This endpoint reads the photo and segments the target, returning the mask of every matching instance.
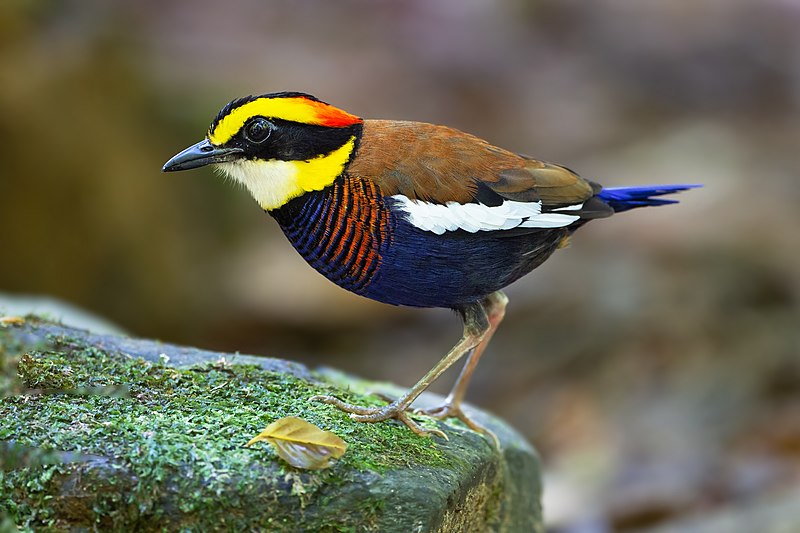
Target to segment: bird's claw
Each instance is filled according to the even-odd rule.
[[[368,422],[372,423],[384,421],[392,418],[396,419],[404,424],[416,434],[423,437],[435,435],[448,440],[447,434],[437,429],[424,429],[409,417],[408,412],[408,407],[397,402],[396,400],[383,407],[369,407],[359,406],[347,403],[333,396],[321,395],[311,397],[311,401],[317,401],[332,405],[342,411],[349,413],[352,419],[359,422]]]
[[[496,448],[500,450],[500,443],[498,437],[489,429],[475,422],[466,415],[458,404],[447,401],[438,406],[426,409],[416,409],[412,412],[440,420],[448,418],[456,418],[466,425],[470,429],[491,438]]]

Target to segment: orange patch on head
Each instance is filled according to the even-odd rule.
[[[302,97],[298,97],[294,100],[303,100],[304,102],[297,104],[307,106],[315,111],[316,116],[315,124],[328,127],[345,127],[363,122],[361,118],[328,104]]]

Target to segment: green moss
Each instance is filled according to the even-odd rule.
[[[17,367],[19,356],[16,354],[18,347],[11,339],[7,331],[6,326],[0,326],[0,398],[18,393],[21,388],[17,375]]]
[[[18,361],[18,375],[24,387],[31,389],[56,390],[75,389],[76,379],[71,365],[63,361],[53,358],[35,357],[25,352]]]
[[[59,527],[57,516],[86,516],[85,525],[102,529],[141,523],[169,514],[179,514],[182,527],[191,527],[197,516],[206,521],[213,513],[220,525],[252,524],[253,500],[268,512],[271,528],[292,530],[293,512],[324,502],[332,493],[331,488],[357,478],[404,467],[457,467],[459,458],[443,452],[436,440],[417,437],[398,423],[358,424],[333,407],[308,400],[315,394],[333,394],[349,402],[380,405],[378,398],[349,391],[321,382],[310,382],[290,375],[264,371],[260,367],[219,362],[178,369],[119,354],[112,354],[69,338],[51,339],[58,350],[29,350],[18,363],[23,384],[41,393],[0,399],[0,439],[42,451],[55,450],[73,454],[63,462],[0,472],[0,508],[24,527]],[[332,469],[315,472],[298,471],[281,462],[266,444],[247,449],[241,446],[272,421],[288,415],[299,416],[342,437],[349,445],[348,451]],[[380,510],[381,502],[365,497],[353,511],[367,521]],[[80,495],[80,487],[89,487],[93,493],[56,503],[60,494]],[[348,531],[344,514],[341,524],[324,524],[331,531]],[[176,494],[191,494],[169,508]],[[45,394],[66,389],[74,394]]]

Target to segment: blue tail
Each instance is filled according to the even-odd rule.
[[[655,206],[678,203],[677,200],[658,198],[653,197],[675,193],[694,188],[702,187],[702,185],[668,185],[633,187],[604,188],[596,196],[606,203],[616,212],[620,212],[635,208],[647,206]]]

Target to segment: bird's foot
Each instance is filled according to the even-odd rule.
[[[423,437],[434,435],[447,439],[446,434],[437,429],[425,429],[411,419],[408,413],[408,406],[403,404],[396,400],[383,407],[369,407],[359,406],[347,403],[333,396],[321,395],[311,397],[311,401],[317,401],[332,405],[342,411],[349,413],[352,419],[359,422],[368,422],[372,423],[384,421],[392,418],[396,419],[403,423],[416,434]]]
[[[448,418],[456,418],[462,422],[473,431],[480,433],[490,438],[493,442],[496,448],[500,450],[500,443],[498,438],[494,432],[470,419],[463,411],[458,403],[446,399],[444,403],[438,406],[426,409],[415,409],[413,412],[441,420]]]

